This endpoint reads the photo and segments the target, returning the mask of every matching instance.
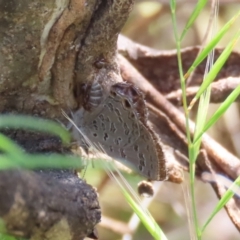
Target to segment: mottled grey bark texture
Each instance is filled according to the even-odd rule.
[[[92,188],[69,171],[45,171],[36,173],[20,170],[14,170],[10,171],[4,171],[0,172],[0,200],[1,204],[0,211],[0,216],[4,222],[8,233],[19,236],[31,239],[74,239],[79,240],[91,234],[95,225],[100,221],[101,214],[97,198],[97,193]]]
[[[30,1],[0,0],[0,112],[22,113],[66,121],[62,116],[61,109],[74,109],[82,103],[78,91],[82,83],[91,82],[95,76],[107,76],[111,81],[111,76],[119,78],[120,74],[117,62],[117,41],[118,35],[128,16],[133,4],[133,0],[109,0],[105,1],[93,0],[86,1],[82,0],[70,0],[56,1],[50,0],[38,1]],[[77,177],[73,171],[43,171],[33,172],[20,170],[0,171],[0,216],[4,221],[7,232],[16,236],[21,236],[32,239],[73,239],[80,240],[87,236],[95,237],[94,228],[101,218],[100,210],[95,190]],[[8,131],[7,135],[24,147],[25,151],[45,153],[58,152],[65,153],[69,149],[64,149],[59,140],[37,134],[29,134],[23,131]],[[104,70],[99,70],[99,63],[104,62]]]

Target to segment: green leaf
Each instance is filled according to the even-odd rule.
[[[236,15],[233,16],[222,28],[207,45],[199,54],[195,60],[190,68],[185,75],[185,79],[189,76],[196,67],[203,61],[214,48],[219,42],[230,28],[239,16],[240,15],[240,11],[238,11]]]
[[[4,135],[0,133],[0,150],[7,153],[12,156],[17,158],[23,154],[23,149],[17,145],[14,141]]]
[[[200,132],[202,132],[203,128],[204,128],[207,117],[208,109],[210,100],[211,90],[211,86],[209,86],[205,92],[201,95],[198,107],[196,122],[195,126],[194,135],[192,146],[193,155],[193,159],[190,160],[195,162],[197,158],[201,144],[201,138],[199,138],[196,142],[195,140]]]
[[[6,233],[6,229],[4,221],[0,218],[0,240],[26,240],[22,238],[18,238],[11,236],[7,234]]]
[[[207,75],[199,89],[194,98],[191,102],[189,107],[190,109],[193,105],[212,82],[216,77],[219,72],[220,71],[230,55],[233,49],[240,37],[240,31],[238,31],[238,32],[235,36],[227,46],[216,61]]]
[[[134,201],[128,193],[128,192],[123,189],[122,188],[124,196],[127,200],[128,203],[134,211],[137,214],[141,221],[154,238],[154,239],[159,240],[167,240],[166,236],[164,234],[158,225],[152,217],[144,212],[142,208]]]
[[[24,162],[24,150],[20,147],[13,141],[11,139],[0,133],[0,150],[8,156],[7,160],[4,156],[4,154],[0,155],[0,169],[16,168],[18,166]]]
[[[129,184],[112,161],[105,161],[101,158],[99,158],[104,166],[106,171],[111,179],[115,180],[121,189],[128,203],[135,213],[136,213],[143,224],[152,236],[157,240],[167,240],[167,238],[166,237],[150,214],[147,209],[142,207],[141,202],[136,194]],[[132,196],[130,196],[129,192],[130,192]]]
[[[192,13],[182,33],[180,39],[180,41],[182,41],[190,27],[192,26],[196,19],[199,15],[204,7],[208,1],[206,0],[199,0]]]
[[[176,0],[170,0],[170,8],[173,16],[174,14],[175,16],[176,8]]]
[[[22,238],[17,238],[9,235],[7,234],[0,233],[0,240],[27,240]]]
[[[210,216],[204,225],[201,231],[204,232],[205,229],[210,222],[213,218],[227,203],[234,195],[235,193],[235,188],[239,188],[240,184],[240,175],[228,189],[224,194],[220,200]]]
[[[13,168],[35,169],[67,169],[84,168],[84,162],[81,158],[77,156],[67,155],[66,156],[59,154],[48,154],[50,155],[42,154],[25,154],[21,155],[22,159],[17,159],[10,155],[6,154],[2,154],[0,157],[0,170],[3,170]]]
[[[65,143],[69,143],[70,141],[70,135],[68,131],[59,124],[55,122],[50,120],[33,117],[32,116],[16,115],[9,114],[7,115],[0,115],[0,129],[3,128],[10,128],[19,129],[32,130],[52,134],[57,136],[60,137],[64,144]]]
[[[227,98],[220,106],[217,110],[208,121],[205,125],[201,132],[200,131],[194,140],[194,143],[196,143],[207,130],[216,123],[219,119],[227,110],[230,106],[236,99],[240,94],[240,85],[235,89],[234,89],[230,95]]]

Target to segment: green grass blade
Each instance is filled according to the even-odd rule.
[[[173,16],[175,16],[176,10],[176,0],[170,0],[170,7],[172,15]]]
[[[141,221],[154,238],[154,239],[159,240],[167,240],[166,236],[164,234],[158,225],[155,221],[151,216],[146,214],[142,209],[131,197],[124,189],[122,189],[124,195],[127,200],[127,201],[136,214],[137,214]]]
[[[234,89],[230,95],[227,98],[220,106],[210,119],[207,122],[204,127],[202,131],[198,133],[198,134],[194,140],[194,143],[196,143],[207,130],[216,123],[219,119],[227,110],[230,106],[236,99],[240,94],[240,85],[235,89]]]
[[[186,85],[185,80],[183,75],[183,71],[181,53],[181,45],[177,31],[177,27],[176,10],[176,1],[174,0],[170,0],[171,15],[172,19],[174,35],[176,43],[177,53],[177,58],[179,71],[181,88],[182,92],[182,99],[184,111],[186,119],[186,132],[188,140],[188,144],[192,142],[190,133],[189,128],[189,113],[187,107],[187,102]]]
[[[189,159],[193,159],[191,148],[192,142],[190,131],[189,118],[189,113],[187,104],[186,83],[185,79],[183,75],[182,59],[181,54],[181,43],[178,34],[177,30],[176,7],[176,1],[174,0],[170,0],[171,12],[171,16],[172,18],[174,35],[176,43],[177,53],[177,57],[179,72],[180,81],[182,93],[182,98],[183,106],[186,122],[186,133],[188,141],[189,149]],[[189,168],[190,172],[190,187],[191,185],[190,191],[192,202],[191,200],[192,205],[190,209],[190,215],[193,216],[194,227],[194,231],[199,240],[198,233],[199,231],[197,213],[196,208],[196,204],[194,190],[195,170],[195,166],[194,162],[190,160],[190,164]]]
[[[21,167],[29,169],[37,169],[41,168],[41,169],[45,168],[47,169],[51,168],[58,169],[80,168],[81,168],[85,167],[84,166],[82,159],[78,156],[69,155],[53,154],[45,155],[47,154],[25,154],[24,164]]]
[[[8,155],[2,155],[4,154],[0,155],[0,171],[3,170],[18,168],[19,166],[19,165],[12,156]]]
[[[25,240],[27,239],[20,238],[16,238],[12,236],[6,234],[0,233],[0,240]]]
[[[235,188],[240,186],[240,175],[229,188],[224,194],[213,211],[209,218],[204,225],[201,231],[203,233],[207,226],[213,218],[226,204],[234,195],[235,194],[234,191]]]
[[[110,161],[106,161],[102,160],[102,165],[105,166],[105,169],[109,176],[112,180],[116,181],[129,205],[138,216],[141,221],[146,228],[153,237],[157,240],[167,240],[167,238],[166,237],[149,212],[146,208],[142,207],[140,199],[138,197],[134,191],[126,180],[122,175],[118,168],[115,166],[114,162]]]
[[[21,156],[23,153],[23,149],[20,147],[13,141],[11,139],[0,133],[0,150],[9,154],[15,157]]]
[[[182,33],[180,39],[180,41],[182,41],[190,27],[192,26],[196,19],[199,15],[202,10],[208,1],[206,0],[199,0],[192,13]]]
[[[20,147],[12,140],[4,135],[0,133],[0,150],[5,154],[8,156],[9,156],[7,161],[6,156],[4,159],[4,155],[0,155],[0,169],[5,169],[18,167],[19,165],[23,164],[24,160],[24,150]]]
[[[214,80],[219,72],[220,71],[230,55],[233,49],[240,37],[240,31],[238,31],[238,32],[235,36],[227,46],[216,61],[207,75],[195,96],[191,102],[189,106],[189,109],[191,109],[194,104],[198,99],[201,95]]]
[[[67,155],[66,156],[59,154],[52,154],[48,155],[44,154],[23,154],[16,160],[13,156],[6,154],[2,154],[4,155],[0,155],[0,170],[10,169],[14,168],[35,169],[67,169],[80,168],[84,168],[84,164],[82,159],[81,158],[77,156]],[[19,158],[22,157],[20,162]]]
[[[230,28],[239,16],[240,15],[240,11],[238,11],[236,15],[233,16],[222,28],[218,33],[216,33],[214,37],[208,44],[199,54],[197,58],[195,60],[192,65],[184,76],[185,76],[185,79],[188,78],[188,77],[197,66],[203,61],[214,48],[226,33]]]
[[[210,101],[211,91],[211,86],[209,86],[205,92],[201,95],[198,107],[198,109],[195,127],[193,141],[192,145],[193,157],[194,162],[196,161],[199,151],[201,144],[201,138],[199,138],[196,142],[195,140],[198,136],[203,130],[207,117],[208,109]],[[213,57],[211,56],[210,55],[209,60]]]
[[[0,115],[0,128],[13,128],[18,129],[33,130],[37,131],[44,132],[58,136],[62,139],[63,143],[69,143],[70,141],[70,135],[68,131],[59,124],[53,121],[45,119],[38,118],[30,116],[18,115]]]
[[[52,154],[48,155],[44,154],[27,154],[13,141],[7,137],[0,133],[0,150],[4,153],[0,155],[0,170],[11,168],[15,168],[17,167],[34,169],[39,168],[79,168],[83,167],[83,162],[80,157],[71,155],[66,156],[59,154]]]
[[[6,227],[4,222],[0,217],[0,240],[26,240],[23,238],[18,238],[11,236],[7,234],[6,233]]]

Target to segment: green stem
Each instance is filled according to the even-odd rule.
[[[192,212],[194,223],[195,232],[198,239],[199,240],[201,239],[199,232],[197,215],[196,208],[196,204],[194,191],[195,173],[195,164],[194,153],[191,148],[192,144],[191,134],[190,134],[189,113],[187,103],[187,99],[185,79],[183,73],[182,63],[181,52],[181,41],[179,38],[177,31],[177,26],[175,10],[176,8],[176,4],[175,0],[171,0],[171,11],[175,40],[176,40],[177,54],[178,66],[179,70],[180,80],[182,92],[182,99],[185,117],[186,131],[186,133],[188,141],[189,157],[190,171],[190,194],[192,199],[191,203],[192,203],[191,209],[192,207]]]
[[[197,215],[196,208],[195,191],[195,161],[190,161],[189,171],[190,173],[190,191],[192,207],[192,213],[194,224],[195,232],[198,240],[202,239],[201,238],[199,228]],[[195,160],[194,159],[194,150],[190,145],[189,150],[189,159]]]

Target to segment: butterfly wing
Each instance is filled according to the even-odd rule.
[[[113,144],[118,147],[122,148],[133,144],[137,139],[140,135],[138,123],[136,122],[134,114],[130,112],[122,107],[121,102],[117,101],[110,97],[104,101],[102,109],[93,119],[88,113],[85,113],[84,118],[84,124],[83,130],[86,129],[85,132],[90,140],[95,143],[99,143],[107,153],[111,145]]]
[[[111,89],[109,94],[102,99],[98,100],[98,105],[91,104],[88,111],[87,109],[82,109],[81,116],[77,116],[74,120],[79,127],[86,138],[88,143],[107,154],[114,159],[119,161],[140,173],[151,180],[165,180],[167,175],[164,155],[158,138],[150,127],[147,122],[147,108],[143,96],[136,87],[130,84],[116,83]],[[89,90],[88,95],[89,99],[93,99],[93,97],[99,96],[99,88],[91,90]],[[98,94],[89,94],[94,90]]]
[[[109,149],[107,149],[106,153],[116,160],[128,166],[136,171],[150,180],[165,180],[167,176],[166,165],[164,155],[157,139],[155,138],[156,136],[153,137],[149,129],[142,125],[140,127],[140,136],[133,144],[126,147],[125,148],[117,146],[113,143],[109,145]]]

